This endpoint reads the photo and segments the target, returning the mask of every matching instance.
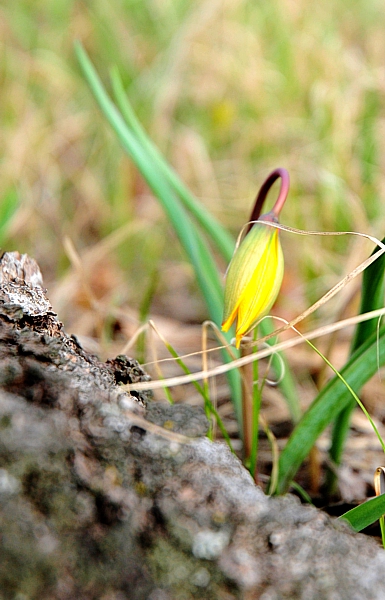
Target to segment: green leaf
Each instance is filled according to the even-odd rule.
[[[353,529],[357,532],[361,531],[379,519],[385,512],[385,494],[382,494],[365,502],[362,504],[352,509],[339,517],[340,521],[342,519],[348,521]]]
[[[385,285],[384,281],[385,275],[385,254],[382,254],[378,259],[367,267],[363,274],[362,287],[361,302],[359,314],[361,314],[382,308],[384,305]],[[376,330],[378,321],[377,319],[371,319],[357,324],[355,333],[352,344],[352,353],[363,343],[367,340],[370,335]],[[372,253],[372,255],[380,249],[376,246]],[[385,245],[385,236],[381,241]]]
[[[361,302],[359,314],[361,314],[382,308],[384,304],[384,293],[385,287],[384,283],[385,271],[385,254],[383,254],[365,270],[363,274]],[[351,416],[356,405],[353,398],[349,404],[337,415],[333,426],[331,438],[332,439],[329,454],[331,461],[337,466],[341,464],[343,451],[350,428]],[[351,354],[358,348],[377,330],[378,319],[371,319],[357,324],[351,348]],[[338,480],[334,469],[328,469],[326,486],[330,495],[334,495],[337,489]],[[372,255],[379,250],[377,247],[373,250]],[[381,242],[385,244],[385,237]]]
[[[278,483],[276,493],[281,494],[287,492],[291,482],[303,461],[309,453],[316,440],[323,431],[336,417],[341,410],[351,403],[352,396],[344,383],[339,377],[335,376],[321,391],[296,426],[280,456]],[[385,326],[379,330],[378,338],[376,332],[363,344],[359,347],[345,366],[339,373],[357,394],[363,385],[372,377],[377,370],[378,366],[385,364]]]

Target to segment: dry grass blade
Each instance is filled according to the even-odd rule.
[[[149,432],[162,437],[176,443],[181,444],[187,444],[191,443],[192,439],[184,435],[178,433],[172,432],[160,426],[155,424],[148,421],[144,418],[137,415],[130,411],[124,410],[123,413],[129,420],[133,424]]]
[[[189,376],[182,376],[170,378],[164,381],[152,381],[135,385],[135,389],[141,390],[150,389],[158,389],[165,386],[171,387],[201,380],[205,378],[216,376],[227,372],[228,370],[238,368],[257,360],[271,356],[274,352],[283,351],[304,343],[308,340],[312,340],[326,335],[332,332],[340,330],[362,321],[382,317],[385,313],[385,308],[351,318],[346,319],[340,322],[318,328],[303,335],[303,337],[296,337],[277,344],[270,348],[261,350],[250,356],[243,357],[235,360],[228,364],[215,367],[207,371],[199,371]],[[201,354],[201,351],[181,357],[191,356]],[[127,389],[134,389],[129,384]],[[163,359],[167,361],[173,359]]]

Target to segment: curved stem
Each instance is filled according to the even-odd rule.
[[[264,202],[271,187],[278,178],[281,178],[281,185],[278,197],[271,212],[273,217],[277,219],[287,197],[290,185],[290,179],[288,171],[283,168],[277,168],[270,174],[262,185],[257,195],[251,215],[249,224],[246,230],[246,235],[250,230],[254,223],[260,216]]]

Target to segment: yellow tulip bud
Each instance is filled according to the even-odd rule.
[[[271,213],[261,217],[253,226],[236,250],[228,268],[226,279],[222,330],[227,332],[236,318],[236,347],[239,348],[241,339],[257,322],[260,318],[267,314],[274,303],[281,287],[284,269],[284,260],[279,238],[279,230],[258,221],[264,221],[277,222],[276,217]]]

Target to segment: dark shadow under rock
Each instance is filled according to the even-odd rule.
[[[81,600],[151,600],[230,599],[385,600],[385,554],[371,539],[358,535],[314,508],[302,507],[294,497],[268,498],[254,484],[246,470],[223,443],[211,443],[204,435],[207,425],[202,409],[149,402],[146,416],[147,395],[130,396],[118,383],[124,379],[134,381],[147,378],[135,361],[121,357],[104,365],[84,351],[74,339],[66,335],[40,285],[32,260],[13,253],[12,262],[23,261],[14,279],[3,276],[0,301],[0,599]],[[9,273],[7,254],[2,260],[4,273]]]

